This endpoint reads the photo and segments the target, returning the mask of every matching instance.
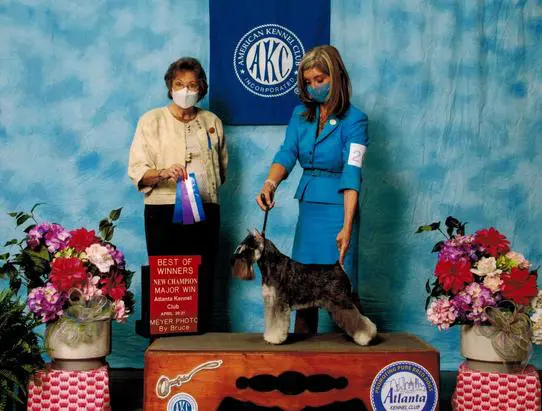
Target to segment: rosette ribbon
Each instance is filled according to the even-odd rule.
[[[184,224],[191,224],[205,220],[205,213],[204,213],[202,200],[200,195],[195,173],[190,173],[186,180],[179,179],[177,182],[176,193],[176,200],[174,210],[173,223]]]
[[[111,319],[113,311],[113,305],[105,296],[95,296],[86,301],[82,297],[78,299],[74,300],[73,295],[81,292],[78,290],[72,290],[72,294],[70,297],[70,306],[64,312],[63,316],[57,321],[50,326],[49,335],[50,339],[53,335],[70,347],[74,347],[82,343],[89,344],[94,342],[100,331],[100,328],[97,322],[105,320]]]
[[[505,311],[497,307],[487,307],[485,311],[491,327],[478,327],[482,335],[490,339],[495,352],[502,358],[503,362],[520,362],[526,365],[530,358],[532,351],[532,328],[531,321],[528,315],[522,312],[519,312],[515,304],[513,304],[513,311]]]

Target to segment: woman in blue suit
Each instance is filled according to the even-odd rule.
[[[362,162],[368,142],[367,129],[367,115],[350,104],[351,88],[350,79],[338,50],[332,46],[326,45],[314,48],[305,54],[298,68],[297,84],[302,105],[295,108],[287,129],[284,141],[274,158],[267,178],[256,201],[263,210],[274,205],[274,193],[281,182],[287,178],[298,160],[304,170],[295,195],[299,202],[299,216],[296,228],[292,256],[294,260],[307,264],[333,264],[338,260],[344,267],[356,291],[357,289],[357,243],[359,228],[358,197],[362,179]],[[297,310],[294,332],[315,334],[318,326],[318,309]]]

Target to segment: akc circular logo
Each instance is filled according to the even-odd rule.
[[[371,404],[374,410],[381,411],[407,410],[410,411],[434,411],[436,407],[438,398],[438,390],[434,379],[430,373],[423,367],[417,363],[406,361],[401,361],[389,364],[380,371],[374,379],[371,385],[370,392]]]
[[[167,411],[198,411],[198,406],[196,400],[190,395],[186,393],[178,393],[171,398],[168,402]]]
[[[287,28],[276,24],[266,24],[255,27],[243,35],[235,49],[233,61],[234,68],[237,78],[248,91],[261,97],[280,97],[296,87],[297,68],[305,52],[303,45],[297,36]]]

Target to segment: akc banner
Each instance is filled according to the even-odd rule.
[[[297,68],[305,52],[317,45],[330,44],[330,0],[313,0],[309,2],[285,0],[267,0],[262,2],[251,0],[210,0],[210,109],[227,124],[236,125],[271,125],[288,124],[293,109],[299,102],[296,93]]]

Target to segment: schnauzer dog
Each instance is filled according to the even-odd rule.
[[[327,309],[338,326],[342,328],[357,344],[365,346],[378,334],[375,324],[368,318],[361,314],[362,310],[357,293],[353,290],[349,279],[339,263],[326,265],[316,264],[302,264],[294,261],[280,252],[273,243],[254,229],[238,246],[231,259],[234,276],[244,280],[254,280],[253,264],[258,263],[262,276],[262,291],[264,303],[265,329],[264,340],[272,344],[281,344],[287,339],[290,322],[290,314],[292,310],[314,307],[321,307]]]

